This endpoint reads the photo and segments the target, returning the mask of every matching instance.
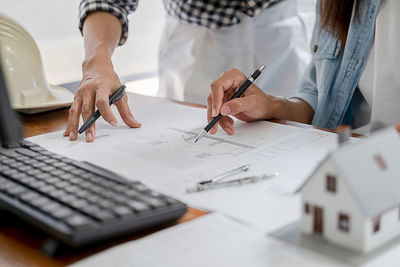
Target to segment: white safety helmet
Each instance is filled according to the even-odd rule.
[[[74,96],[71,92],[62,87],[58,86],[49,85],[45,74],[39,50],[35,42],[29,33],[18,23],[3,14],[0,14],[0,58],[3,71],[6,80],[12,107],[17,110],[26,113],[36,113],[59,108],[71,106]]]

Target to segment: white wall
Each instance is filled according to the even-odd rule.
[[[395,207],[393,210],[386,212],[381,215],[380,224],[380,230],[374,234],[373,229],[373,223],[372,218],[366,220],[366,225],[365,229],[366,241],[365,251],[370,251],[399,236],[400,234],[399,208]]]
[[[304,203],[309,203],[310,207],[317,205],[323,208],[323,237],[333,243],[358,251],[363,251],[364,247],[364,223],[363,216],[343,181],[337,176],[336,193],[331,193],[326,191],[326,174],[329,173],[333,175],[338,175],[332,164],[330,162],[323,165],[307,183],[301,192],[303,206],[303,210],[301,222],[301,228],[303,232],[309,234],[313,233],[313,212],[311,208],[309,214],[304,214]],[[338,217],[339,213],[344,213],[349,215],[350,219],[350,225],[349,232],[344,232],[338,229]]]
[[[78,29],[78,8],[80,0],[10,0],[0,0],[1,12],[16,20],[26,28],[34,38],[38,45],[41,52],[49,83],[59,84],[74,81],[81,79],[81,64],[83,57],[83,45],[82,38]],[[164,22],[165,11],[161,0],[141,0],[137,12],[130,16],[130,36],[126,44],[116,50],[113,60],[117,72],[120,76],[153,72],[157,71],[157,57],[159,42]]]

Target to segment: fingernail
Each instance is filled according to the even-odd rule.
[[[73,140],[74,133],[71,131],[69,134],[69,139],[72,140]]]
[[[221,110],[221,114],[224,115],[228,115],[230,113],[230,109],[229,106],[222,106]]]
[[[216,117],[217,115],[216,109],[214,108],[212,108],[212,117]]]
[[[111,121],[110,124],[115,127],[116,125],[117,127],[117,121]]]
[[[230,127],[225,127],[224,129],[226,133],[230,135],[233,134],[233,129]]]
[[[91,133],[87,133],[86,136],[86,140],[87,142],[91,142],[92,140],[92,134]]]
[[[131,118],[131,121],[136,124],[142,124],[140,122],[133,118]]]

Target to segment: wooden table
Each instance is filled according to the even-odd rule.
[[[178,222],[174,223],[129,236],[94,246],[94,247],[78,251],[73,251],[69,252],[65,255],[52,258],[45,256],[41,251],[41,246],[47,237],[23,222],[5,214],[0,219],[0,266],[64,266],[121,243],[137,239],[173,225],[183,223],[199,217],[207,213],[190,207],[189,210]],[[28,137],[60,130],[64,129],[66,125],[68,114],[68,109],[53,111],[37,115],[21,115],[21,121],[23,125],[24,132],[24,136]]]

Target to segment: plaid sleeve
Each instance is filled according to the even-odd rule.
[[[279,2],[283,1],[281,0],[243,0],[241,4],[242,4],[242,12],[246,15],[253,17],[259,14],[264,8],[268,8]]]
[[[109,13],[117,17],[121,23],[122,31],[121,36],[119,41],[119,45],[123,45],[126,41],[128,36],[128,14],[136,10],[138,4],[138,0],[82,0],[79,7],[79,28],[82,34],[83,25],[85,20],[90,13],[97,11],[104,11]]]

